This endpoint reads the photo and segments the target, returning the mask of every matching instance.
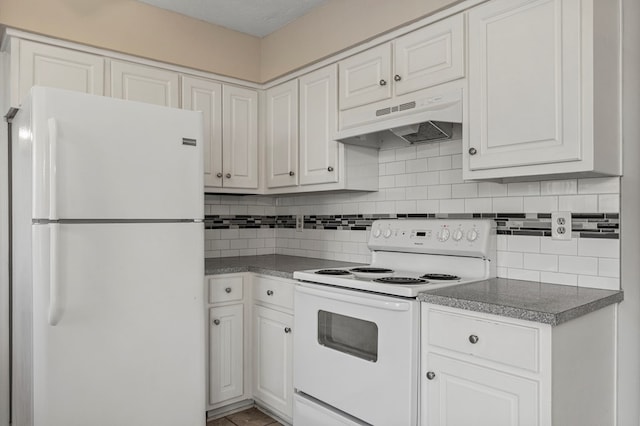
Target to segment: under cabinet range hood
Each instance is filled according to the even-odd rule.
[[[462,89],[455,89],[447,92],[436,93],[432,90],[426,90],[342,111],[339,114],[339,125],[340,129],[336,135],[336,140],[348,144],[379,148],[384,140],[394,136],[403,140],[409,144],[425,143],[451,139],[453,124],[462,122]]]

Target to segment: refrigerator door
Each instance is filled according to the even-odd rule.
[[[198,112],[170,108],[50,88],[34,87],[25,112],[31,111],[31,131],[18,130],[22,142],[33,143],[33,219],[202,219],[203,213],[202,114]]]
[[[33,358],[33,424],[51,426],[203,426],[205,422],[205,321],[203,305],[203,223],[151,224],[68,224],[34,225]]]

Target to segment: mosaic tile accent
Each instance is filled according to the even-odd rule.
[[[463,219],[486,218],[496,220],[497,234],[506,235],[535,236],[546,237],[551,235],[551,214],[545,213],[439,213],[412,213],[400,214],[364,214],[342,215],[304,215],[304,229],[365,231],[370,230],[372,222],[378,219],[393,218],[403,219],[426,218],[455,219]],[[592,238],[619,239],[620,226],[619,213],[572,213],[572,237],[577,238]],[[246,229],[263,228],[294,229],[296,224],[296,217],[292,215],[276,216],[213,215],[205,217],[205,229]]]

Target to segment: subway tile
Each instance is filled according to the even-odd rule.
[[[620,209],[620,198],[619,194],[603,194],[598,196],[598,212],[607,213],[619,213]]]
[[[570,240],[555,240],[548,238],[540,238],[540,253],[572,256],[576,256],[578,253],[578,239],[574,238]]]
[[[560,211],[581,212],[594,212],[598,210],[598,195],[571,195],[569,196],[559,196],[559,205],[558,207]]]
[[[541,187],[541,195],[570,195],[577,194],[577,179],[569,179],[567,180],[559,180],[543,181],[540,183]]]
[[[392,149],[388,150],[382,150],[382,149],[378,151],[378,162],[381,163],[387,163],[396,161],[395,154],[395,150]]]
[[[544,254],[528,253],[524,253],[524,268],[533,270],[542,271],[556,272],[558,269],[558,257],[555,255]]]
[[[441,156],[437,157],[432,157],[428,159],[427,166],[427,171],[433,171],[448,170],[452,168],[451,163],[451,156]]]
[[[465,183],[463,184],[453,184],[451,187],[451,196],[454,198],[474,198],[478,196],[478,187],[477,183]]]
[[[614,193],[620,193],[620,178],[616,177],[608,177],[606,178],[592,178],[578,179],[578,194],[591,194]]]
[[[405,200],[406,198],[405,192],[405,188],[390,188],[388,189],[384,189],[385,199],[386,201],[390,201]]]
[[[496,266],[496,276],[502,278],[507,278],[508,276],[508,270],[506,267],[502,267],[498,266],[497,268]]]
[[[379,180],[378,185],[379,185],[379,189],[390,188],[396,187],[395,186],[395,180],[396,176],[392,175],[387,175],[383,176],[379,176]]]
[[[210,213],[207,214],[214,215],[230,215],[230,206],[226,205],[210,205]]]
[[[478,185],[478,196],[483,197],[502,197],[507,195],[507,185],[499,183],[491,182],[480,182]]]
[[[580,275],[578,278],[578,286],[583,287],[596,288],[608,290],[620,290],[620,280],[617,278],[613,278],[597,276],[590,276]]]
[[[440,213],[439,206],[440,205],[438,200],[427,200],[421,199],[416,201],[416,207],[418,212],[423,213]]]
[[[396,201],[396,211],[399,213],[417,213],[417,205],[415,200],[407,200],[405,201]]]
[[[251,240],[245,239],[238,239],[234,240],[230,240],[230,249],[244,249],[249,248],[249,241]]]
[[[452,140],[450,141],[444,141],[439,143],[439,147],[440,151],[439,152],[441,156],[443,155],[462,154],[462,140]]]
[[[406,165],[405,161],[397,161],[395,162],[387,163],[386,166],[386,170],[385,174],[388,175],[396,175],[405,173],[406,169]]]
[[[588,256],[610,258],[620,258],[620,240],[616,239],[600,239],[580,238],[578,241],[578,256]]]
[[[250,239],[257,238],[257,229],[239,229],[239,232],[238,237],[241,239]]]
[[[615,259],[599,258],[598,261],[598,275],[607,277],[620,278],[620,263],[619,259]]]
[[[465,213],[485,213],[491,211],[492,206],[492,202],[491,198],[470,198],[465,200]]]
[[[422,144],[417,146],[416,154],[418,158],[436,157],[440,155],[440,152],[438,144]]]
[[[597,275],[598,267],[598,259],[594,257],[566,256],[558,256],[558,271],[561,272],[574,274]]]
[[[427,172],[417,173],[416,178],[416,183],[419,185],[435,185],[440,184],[440,174],[444,172],[432,171],[434,172]]]
[[[238,250],[221,250],[220,255],[220,257],[235,257],[240,255],[240,251]]]
[[[399,148],[395,150],[395,157],[396,161],[407,160],[413,160],[417,158],[416,151],[416,147],[414,146],[410,146],[412,147],[403,148]]]
[[[395,203],[392,201],[384,201],[380,202],[376,202],[375,204],[375,208],[374,212],[377,213],[396,213],[395,207]]]
[[[461,184],[464,182],[462,176],[462,169],[453,169],[449,170],[439,171],[439,184]]]
[[[511,183],[507,184],[507,192],[508,196],[534,196],[540,194],[540,182],[518,182],[516,183]]]
[[[532,197],[528,196],[523,198],[524,204],[523,208],[525,212],[532,213],[549,213],[558,210],[558,198],[555,196],[534,196]]]
[[[465,213],[465,206],[464,199],[441,199],[439,209],[440,213]]]
[[[451,168],[456,169],[461,169],[462,167],[462,155],[460,154],[456,154],[451,156]]]
[[[220,230],[220,238],[225,239],[230,239],[228,240],[240,238],[239,237],[239,229],[224,229]]]
[[[497,235],[496,240],[496,249],[499,251],[506,251],[507,249],[507,236],[505,235]]]
[[[225,250],[231,248],[230,241],[236,241],[234,240],[211,240],[213,241],[208,241],[209,249],[212,250]]]
[[[395,186],[398,187],[403,187],[416,186],[417,184],[417,178],[416,174],[406,174],[402,175],[396,175],[395,178]]]
[[[508,268],[507,274],[509,279],[526,280],[537,282],[541,281],[540,280],[540,272],[536,271]]]
[[[360,202],[362,203],[358,203],[358,213],[361,214],[371,213],[371,212],[375,211],[375,202]]]
[[[275,252],[275,248],[271,247],[266,247],[264,248],[260,248],[256,249],[256,255],[263,255],[274,254]]]
[[[435,199],[447,199],[451,198],[451,185],[435,185],[431,186],[428,186],[428,199],[432,200]]]
[[[547,283],[558,284],[564,285],[577,286],[578,279],[578,275],[574,274],[560,273],[555,272],[541,271],[540,276],[540,280]]]
[[[426,159],[422,158],[419,159],[411,160],[406,161],[406,173],[415,173],[426,172],[427,170],[428,163],[427,163]]]
[[[523,268],[523,254],[509,251],[497,251],[497,266],[507,268]]]
[[[523,212],[523,197],[495,197],[492,201],[493,207],[492,211],[498,213],[516,213]]]
[[[540,243],[541,237],[529,236],[517,236],[513,235],[507,237],[507,246],[509,251],[517,252],[538,253],[540,252]]]

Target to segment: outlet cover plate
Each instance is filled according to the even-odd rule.
[[[551,223],[552,239],[557,240],[571,240],[572,225],[572,221],[571,212],[552,212],[551,217]]]
[[[298,214],[297,216],[296,214],[296,231],[298,232],[302,232],[304,227],[304,217],[302,214]]]

